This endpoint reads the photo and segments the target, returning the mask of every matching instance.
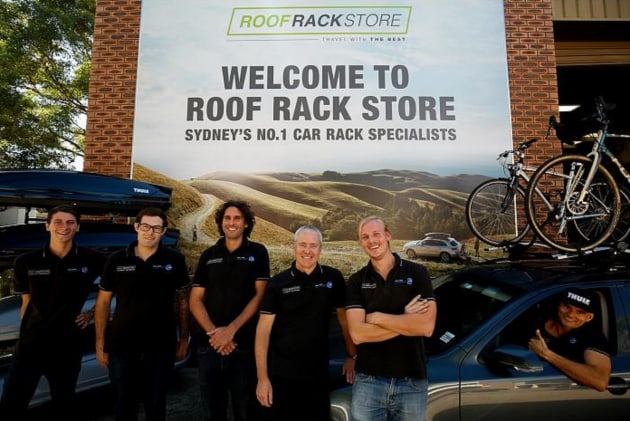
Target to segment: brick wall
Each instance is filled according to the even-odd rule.
[[[84,164],[85,171],[129,177],[131,172],[131,150],[133,130],[135,87],[137,66],[141,0],[97,0],[95,31],[94,37]],[[552,18],[552,0],[505,0],[505,14],[513,137],[515,144],[531,137],[544,137],[549,115],[557,112],[558,100]],[[540,140],[529,154],[531,164],[540,163],[549,156],[561,152],[558,141],[544,141]]]
[[[544,139],[550,114],[558,114],[558,100],[556,66],[552,14],[552,0],[506,0],[504,4],[508,61],[508,67],[512,121],[513,143],[517,144],[534,136],[540,139],[528,153],[528,161],[530,165],[538,165],[551,156],[561,153],[561,143],[551,136],[549,140]]]
[[[141,0],[97,0],[94,35],[85,146],[84,170],[104,174],[130,177],[134,112],[140,21]]]

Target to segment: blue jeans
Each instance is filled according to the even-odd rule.
[[[361,373],[356,373],[352,391],[352,399],[351,410],[352,420],[357,421],[424,421],[427,401],[428,381],[424,379],[406,378],[388,378],[372,376]]]
[[[228,397],[231,398],[233,418],[236,421],[245,421],[249,419],[254,419],[253,414],[256,410],[257,404],[255,393],[256,378],[255,363],[253,352],[244,350],[238,348],[227,356],[221,356],[212,348],[205,346],[200,346],[197,352],[199,381],[203,419],[207,421],[228,421]]]
[[[166,396],[168,385],[174,362],[174,351],[157,351],[148,353],[120,353],[110,354],[109,367],[109,376],[116,390],[116,421],[134,421],[138,419],[139,403],[143,401],[146,421],[164,421],[166,417]]]

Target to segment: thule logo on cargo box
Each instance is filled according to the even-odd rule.
[[[148,189],[138,188],[134,187],[133,189],[135,193],[144,193],[148,194],[149,192],[149,190]]]

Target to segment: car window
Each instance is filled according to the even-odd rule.
[[[622,296],[624,301],[623,306],[625,310],[625,314],[617,315],[616,324],[618,328],[618,349],[620,353],[630,353],[630,287],[621,288]]]
[[[0,267],[0,297],[10,296],[13,282],[13,271],[12,267]]]
[[[477,326],[505,307],[511,300],[521,295],[523,291],[513,286],[486,279],[479,279],[473,275],[465,276],[452,274],[436,278],[433,282],[435,295],[438,307],[436,325],[433,336],[425,341],[428,355],[442,352],[458,343]]]
[[[529,339],[534,336],[535,329],[541,327],[544,321],[555,316],[559,300],[559,295],[553,295],[531,306],[517,317],[506,327],[498,334],[490,345],[490,349],[502,345],[518,345],[523,347],[527,347]],[[598,301],[595,318],[585,326],[590,329],[594,329],[603,333],[609,341],[612,351],[617,349],[617,337],[614,326],[614,322],[611,326],[611,305],[610,292],[608,288],[598,288],[593,290],[599,299]],[[616,351],[612,352],[616,355]]]

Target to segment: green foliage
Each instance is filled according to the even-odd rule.
[[[81,123],[86,114],[95,8],[95,0],[17,0],[0,2],[0,105],[0,167],[48,167],[67,168],[76,157],[83,155],[84,130]]]
[[[368,214],[357,214],[356,212],[343,208],[333,208],[323,216],[321,224],[316,224],[324,228],[323,234],[326,241],[336,241],[353,239],[357,239],[357,230],[359,222]]]

